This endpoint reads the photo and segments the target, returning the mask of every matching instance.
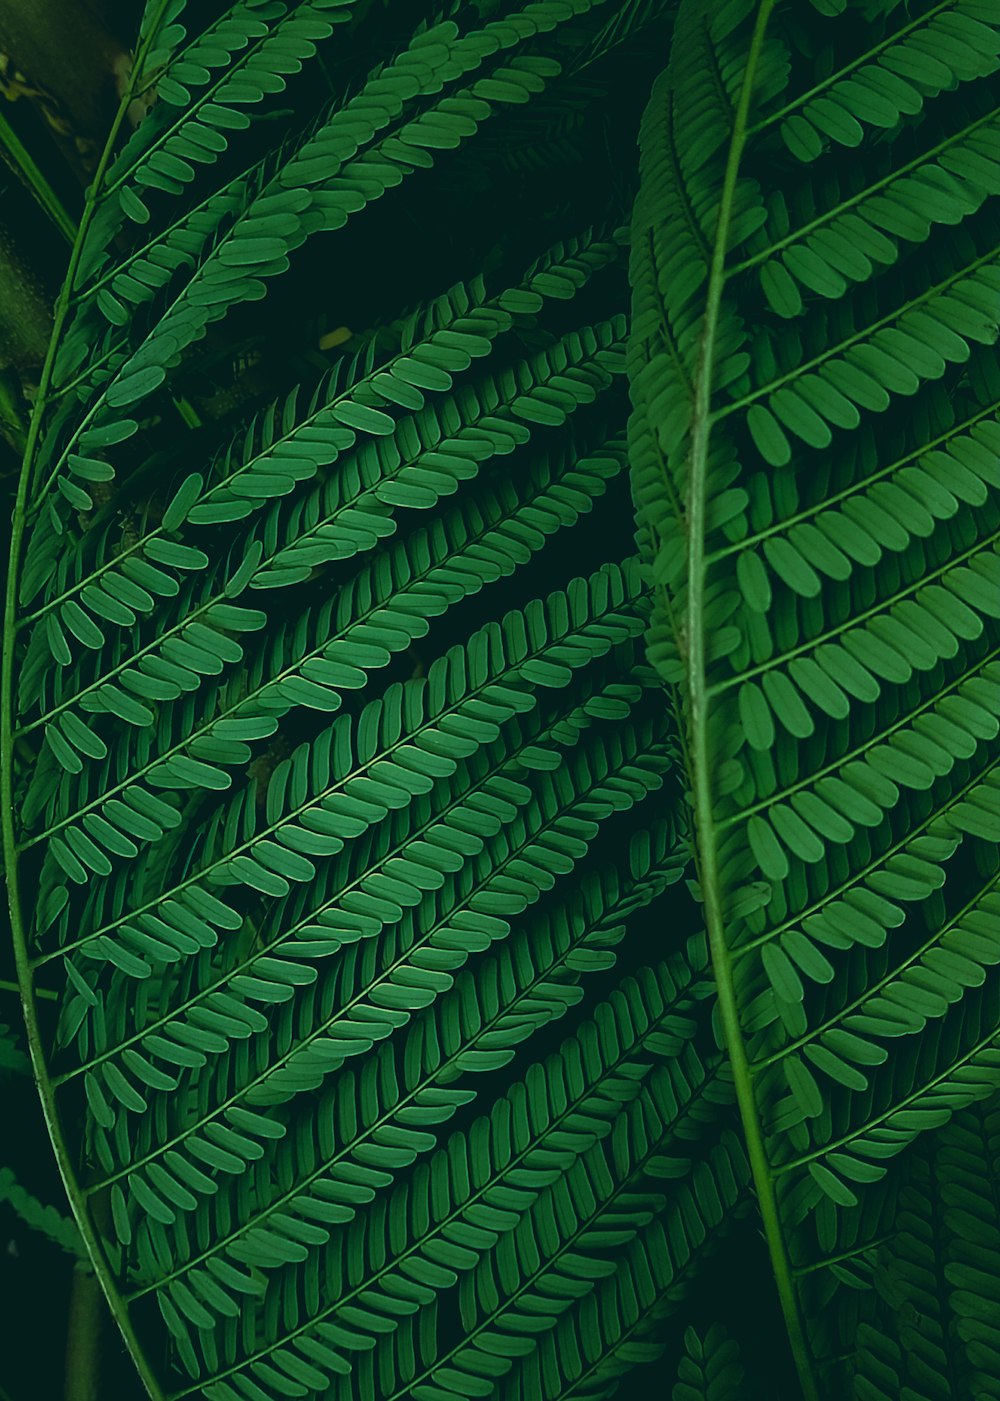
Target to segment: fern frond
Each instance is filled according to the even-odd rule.
[[[332,857],[369,828],[455,772],[458,759],[474,756],[480,745],[496,741],[502,722],[534,710],[540,688],[563,688],[576,668],[585,666],[642,629],[640,616],[626,606],[635,592],[635,577],[609,568],[570,592],[477,634],[466,647],[455,649],[433,668],[425,684],[395,689],[363,711],[355,724],[344,716],[269,777],[265,796],[254,786],[216,810],[216,823],[224,832],[202,836],[204,858],[175,885],[157,892],[155,904],[177,899],[189,909],[200,901],[188,891],[206,886],[215,891],[240,882],[272,897],[288,895],[291,881],[309,881],[316,874],[308,856]],[[74,941],[92,956],[111,957],[115,946],[110,939],[122,923],[117,919],[101,922],[88,939]],[[144,913],[141,873],[135,876],[138,914]],[[286,788],[290,797],[289,811],[283,812]],[[150,944],[150,951],[163,957],[160,947]],[[130,971],[146,976],[134,963]]]
[[[744,1376],[738,1344],[727,1336],[723,1325],[717,1323],[709,1326],[703,1340],[694,1328],[688,1328],[684,1334],[685,1354],[678,1367],[678,1379],[673,1388],[672,1401],[733,1401],[740,1395]]]
[[[0,1170],[0,1202],[9,1206],[26,1226],[42,1235],[68,1253],[80,1259],[87,1259],[86,1251],[80,1234],[73,1220],[52,1206],[44,1204],[21,1186],[10,1168],[3,1166]]]
[[[539,1359],[549,1386],[558,1374],[551,1365],[546,1344],[560,1317],[591,1313],[597,1281],[615,1275],[614,1261],[601,1254],[602,1246],[612,1249],[633,1238],[655,1206],[655,1199],[620,1190],[600,1202],[611,1185],[594,1149],[587,1157],[588,1175],[578,1172],[571,1197],[560,1182],[551,1189],[557,1214],[554,1223],[550,1209],[532,1224],[530,1217],[518,1229],[522,1240],[503,1236],[495,1268],[484,1275],[475,1315],[469,1309],[463,1337],[441,1358],[431,1358],[425,1348],[414,1377],[407,1352],[400,1354],[407,1385],[419,1385],[422,1394],[438,1395],[446,1388],[461,1386],[469,1395],[483,1394],[514,1368],[509,1394],[519,1394],[520,1377],[536,1375]],[[644,1231],[635,1253],[637,1264],[662,1241],[662,1225],[658,1237],[655,1230]],[[595,1195],[598,1203],[592,1230],[571,1232],[575,1211],[593,1210]],[[518,1336],[527,1330],[541,1335],[535,1346]],[[386,1395],[403,1395],[404,1387],[397,1386]],[[633,1116],[627,1113],[618,1121],[624,1125]],[[534,1213],[538,1217],[544,1200],[540,1199]],[[562,1356],[572,1358],[571,1349]]]
[[[249,128],[252,119],[244,109],[284,90],[286,76],[299,72],[303,63],[315,55],[317,43],[329,37],[336,24],[350,20],[350,0],[310,0],[300,6],[274,0],[267,5],[239,3],[190,43],[179,49],[155,76],[156,105],[108,172],[107,193],[129,218],[144,224],[150,217],[139,190],[155,189],[177,196],[198,176],[198,167],[214,164],[228,150],[230,132]]]
[[[334,600],[306,609],[298,619],[268,633],[266,647],[247,659],[253,670],[199,689],[196,700],[206,718],[199,723],[189,712],[190,705],[161,712],[153,750],[134,771],[137,784],[155,774],[162,788],[227,788],[231,782],[229,767],[252,759],[251,741],[269,737],[296,703],[328,714],[341,708],[344,693],[364,685],[366,678],[427,633],[432,620],[488,585],[508,577],[544,545],[549,536],[576,523],[625,466],[622,443],[611,439],[602,450],[582,456],[563,450],[553,462],[543,457],[526,472],[523,487],[501,479],[487,483],[469,501],[389,547],[342,584]],[[106,757],[98,796],[90,798],[81,811],[106,815],[105,804],[132,792],[132,808],[142,803],[127,777],[111,781]],[[25,800],[25,818],[35,816],[33,796],[51,789],[52,769],[44,757]],[[62,815],[28,845],[58,832],[73,819]],[[253,620],[234,609],[224,615],[230,624]],[[124,755],[118,762],[118,773],[130,761]],[[111,808],[121,828],[121,808]],[[133,842],[145,834],[129,829]],[[364,645],[350,646],[356,636]]]
[[[575,397],[545,383],[587,354],[573,341],[554,367],[542,358],[535,373],[539,386],[533,395],[528,380],[506,433],[490,412],[501,402],[499,385],[486,378],[467,396],[450,396],[439,411],[397,421],[392,412],[421,410],[439,394],[450,394],[456,376],[493,350],[494,342],[526,315],[536,315],[548,294],[563,299],[618,256],[615,244],[595,236],[554,250],[522,282],[488,299],[482,286],[456,287],[429,310],[420,333],[407,336],[397,355],[379,356],[375,337],[315,387],[305,410],[299,409],[300,388],[266,409],[219,456],[208,473],[185,476],[163,508],[162,524],[133,540],[117,542],[112,528],[97,536],[97,549],[107,555],[95,568],[88,562],[95,544],[88,534],[85,552],[64,553],[51,582],[55,595],[35,622],[28,666],[20,684],[23,706],[52,704],[40,687],[54,660],[69,667],[74,644],[101,655],[107,624],[130,627],[161,600],[177,596],[186,573],[208,569],[206,552],[175,538],[184,522],[206,526],[243,518],[338,462],[347,481],[338,489],[331,484],[316,500],[311,551],[306,538],[281,549],[296,521],[272,516],[264,530],[266,554],[247,582],[230,581],[225,598],[250,587],[285,586],[307,576],[299,570],[356,553],[393,531],[392,507],[431,506],[441,494],[455,491],[439,473],[450,465],[458,481],[475,475],[480,462],[489,460],[481,434],[493,432],[496,452],[508,451],[530,431],[519,421],[562,422],[557,403],[572,411]],[[90,682],[84,696],[115,678],[114,671]],[[530,401],[545,398],[554,405],[547,415]],[[50,569],[56,566],[57,541],[50,540]],[[372,453],[372,435],[388,439]],[[587,398],[585,375],[577,397]],[[343,461],[361,437],[360,449]],[[130,713],[119,717],[143,723]]]
[[[479,966],[475,980],[463,973],[414,1023],[400,1064],[393,1042],[381,1043],[368,1073],[339,1075],[327,1094],[329,1107],[353,1105],[354,1127],[343,1131],[332,1159],[310,1153],[311,1169],[278,1193],[264,1193],[254,1202],[253,1228],[265,1227],[273,1213],[302,1212],[307,1219],[320,1210],[312,1184],[322,1198],[324,1178],[359,1172],[382,1127],[395,1123],[401,1131],[409,1115],[426,1128],[447,1122],[470,1097],[462,1077],[495,1071],[510,1061],[518,1045],[577,999],[573,971],[596,973],[609,966],[608,946],[622,936],[621,918],[656,897],[672,873],[648,867],[649,858],[662,852],[662,837],[650,847],[643,833],[633,844],[637,869],[648,871],[626,895],[609,869],[584,886],[588,917],[580,918],[572,901],[537,919],[491,961]],[[357,1018],[351,1028],[353,1046],[317,1037],[304,1042],[314,1064],[299,1067],[298,1090],[312,1090],[350,1058],[351,1049],[365,1051],[384,1034],[374,1021]],[[300,1132],[276,1149],[279,1182],[293,1182],[303,1145]],[[212,1254],[216,1256],[233,1246],[240,1257],[245,1227],[240,1223],[219,1239]],[[266,1264],[282,1263],[278,1239],[272,1232]],[[395,1086],[391,1093],[375,1092],[376,1085]],[[280,1023],[270,1023],[281,1038]]]
[[[998,608],[995,342],[1000,332],[996,163],[992,151],[1000,28],[995,14],[973,0],[924,7],[874,6],[825,21],[803,20],[766,1],[745,16],[737,6],[681,6],[669,70],[657,83],[644,125],[642,186],[633,219],[632,460],[639,537],[656,590],[648,653],[665,681],[679,690],[693,790],[700,886],[756,1188],[805,1396],[819,1395],[795,1277],[814,1262],[813,1213],[856,1210],[904,1147],[998,1085],[996,983],[987,930],[992,928],[992,867],[969,889],[970,863],[997,834],[995,650]]]
[[[638,739],[623,750],[595,748],[575,765],[580,785],[577,801],[568,803],[499,777],[486,784],[481,796],[455,808],[445,830],[462,832],[466,825],[493,831],[501,814],[511,826],[489,862],[472,862],[464,878],[441,881],[439,894],[431,884],[422,912],[425,932],[404,959],[395,958],[365,997],[354,996],[323,1028],[333,1042],[334,1064],[351,1052],[355,1019],[365,1027],[355,1050],[364,1050],[372,1036],[405,1024],[432,991],[443,991],[449,980],[423,951],[451,947],[465,925],[467,946],[505,936],[510,924],[502,917],[519,913],[554,882],[536,863],[545,859],[567,873],[588,845],[578,834],[591,812],[609,812],[613,789],[602,784],[605,777],[613,784],[620,764],[641,760],[627,784],[636,797],[655,787],[668,760],[656,752],[643,756]],[[273,983],[311,984],[316,979],[316,969],[293,962],[298,944],[315,932],[328,948],[376,936],[402,918],[404,909],[421,903],[420,889],[404,885],[409,868],[365,862],[361,879],[354,878],[346,890],[338,873],[317,893],[293,906],[291,926],[281,923],[277,937],[269,940],[266,926],[258,943],[268,952],[254,953],[227,973],[225,995],[217,991],[205,999],[205,1015],[198,1004],[160,1032],[204,1041],[206,1049],[220,1050],[219,1038],[245,1037],[248,1028],[262,1030],[267,1021],[252,1003],[280,996]],[[107,1090],[127,1108],[140,1110],[144,1096],[107,1060],[101,1066],[103,1084],[92,1075],[86,1078],[94,1109],[107,1128],[115,1118],[106,1100]],[[283,1074],[281,1064],[256,1076],[268,1102],[272,1072],[279,1099],[296,1088],[296,1073]],[[195,1124],[177,1138],[199,1157],[211,1154]],[[141,1155],[141,1143],[117,1144],[131,1159]],[[212,1003],[228,1008],[229,1016],[211,1016]],[[198,1022],[213,1029],[197,1038]],[[307,1046],[303,1058],[316,1070]],[[620,806],[623,797],[615,792],[611,802]],[[431,963],[426,973],[418,971],[425,960]],[[438,911],[431,919],[426,905]]]
[[[680,1185],[667,1212],[653,1222],[627,1250],[608,1278],[602,1281],[543,1338],[538,1349],[523,1366],[518,1367],[502,1393],[505,1401],[567,1401],[575,1397],[605,1398],[617,1393],[621,1380],[634,1363],[655,1359],[662,1347],[648,1334],[677,1308],[691,1284],[691,1278],[742,1209],[750,1169],[736,1137],[728,1132],[693,1169],[691,1180]]]
[[[997,1226],[996,1179],[993,1146],[995,1109],[991,1106],[958,1114],[935,1142],[910,1160],[891,1239],[880,1251],[876,1275],[878,1302],[858,1331],[858,1373],[854,1391],[859,1399],[895,1395],[934,1398],[966,1393],[987,1396],[997,1394],[995,1332],[989,1325],[994,1272],[989,1247]]]
[[[526,102],[560,71],[560,62],[543,51],[557,52],[559,33],[567,21],[592,9],[592,0],[557,7],[536,1],[515,12],[510,22],[497,20],[463,34],[451,19],[415,34],[407,48],[374,74],[358,94],[336,109],[286,155],[277,174],[260,176],[258,189],[196,267],[137,351],[115,350],[87,405],[82,425],[92,438],[80,440],[83,451],[110,432],[126,441],[138,430],[138,407],[159,389],[182,354],[236,303],[266,295],[266,281],[287,271],[289,255],[316,233],[342,229],[354,215],[419,169],[435,165],[435,152],[461,146],[502,104]],[[89,510],[92,500],[84,485],[89,471],[72,435],[62,450],[43,460],[47,481],[56,482],[74,509]],[[55,388],[75,370],[87,351],[82,322],[64,344],[56,367]],[[501,57],[541,34],[548,37],[534,53],[503,62]],[[170,190],[178,183],[176,166],[161,175]],[[419,99],[427,105],[411,116]],[[443,90],[447,96],[426,101]]]
[[[595,1145],[607,1136],[623,1140],[625,1123],[648,1067],[648,1057],[674,1055],[693,1028],[675,1013],[682,989],[666,973],[627,983],[555,1058],[533,1067],[525,1082],[464,1134],[455,1135],[429,1163],[387,1197],[382,1197],[346,1231],[337,1231],[325,1248],[322,1269],[327,1282],[320,1311],[288,1332],[263,1338],[246,1364],[251,1376],[261,1377],[260,1366],[286,1347],[317,1364],[310,1340],[318,1345],[338,1327],[384,1339],[394,1299],[409,1298],[419,1306],[460,1280],[458,1299],[463,1312],[476,1308],[476,1274],[486,1253],[497,1250],[499,1268],[505,1241],[532,1212],[545,1211],[551,1193],[563,1194],[575,1173],[585,1182],[596,1170]],[[243,1236],[238,1259],[270,1270],[280,1263],[266,1235],[252,1231]],[[389,1169],[405,1144],[385,1140],[381,1166]],[[651,1089],[652,1097],[641,1121],[670,1101],[669,1093]],[[632,1130],[655,1142],[656,1131],[637,1122]],[[168,1319],[177,1314],[160,1296]],[[408,1242],[401,1254],[396,1243],[403,1234]],[[329,1232],[315,1229],[315,1245]],[[468,1300],[463,1293],[467,1279],[473,1292]]]

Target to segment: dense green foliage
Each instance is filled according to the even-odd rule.
[[[675,24],[672,62],[654,89],[643,132],[643,180],[633,227],[632,454],[640,527],[657,592],[650,657],[682,698],[705,914],[758,1198],[805,1394],[823,1391],[823,1361],[856,1343],[831,1307],[835,1279],[870,1246],[912,1226],[894,1202],[896,1160],[917,1137],[996,1090],[1000,1070],[997,894],[1000,564],[997,547],[1000,429],[997,93],[1000,16],[989,3],[815,5],[829,20],[765,2],[759,6],[682,4]],[[903,1381],[914,1356],[886,1345],[858,1389],[866,1397],[987,1395],[952,1380],[951,1333],[945,1323],[936,1352]],[[968,1271],[955,1310],[993,1336],[991,1283]],[[936,1243],[918,1233],[895,1246],[898,1273],[922,1294],[930,1287],[907,1268]]]
[[[56,1153],[83,1239],[150,1396],[212,1401],[605,1398],[639,1377],[680,1401],[786,1396],[933,1401],[1000,1394],[998,1128],[990,1098],[1000,1087],[998,669],[1000,17],[988,0],[547,0],[380,6],[373,0],[245,0],[209,7],[148,0],[129,90],[87,199],[32,420],[15,522],[4,662],[5,837],[19,973],[28,997],[56,994],[58,1023],[29,1017],[30,1048]],[[129,136],[125,115],[155,94]]]

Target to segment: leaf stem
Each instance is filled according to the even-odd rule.
[[[86,198],[83,213],[73,244],[65,279],[56,304],[53,327],[27,437],[12,522],[0,671],[0,831],[3,839],[4,865],[13,944],[29,1051],[45,1121],[62,1182],[95,1272],[142,1381],[152,1401],[163,1401],[163,1392],[142,1349],[117,1285],[115,1273],[78,1181],[74,1161],[62,1129],[53,1086],[48,1070],[30,959],[27,931],[18,882],[18,857],[14,799],[14,735],[16,664],[16,626],[19,566],[24,542],[29,494],[36,450],[41,438],[59,343],[68,316],[73,285],[119,132],[131,100],[133,83],[124,92]],[[170,0],[162,0],[132,72],[139,75],[143,51],[152,43]]]
[[[746,140],[754,78],[774,0],[761,0],[751,40],[728,153],[709,276],[698,372],[695,381],[688,478],[688,587],[686,628],[689,747],[699,875],[718,1003],[754,1184],[782,1311],[805,1401],[820,1400],[778,1212],[776,1194],[755,1101],[751,1071],[740,1023],[719,887],[718,857],[712,794],[712,758],[709,743],[707,665],[705,622],[705,547],[713,362],[726,274],[726,252],[740,162]]]
[[[35,161],[16,133],[4,114],[0,110],[0,147],[6,160],[67,242],[72,248],[77,236],[77,226]]]

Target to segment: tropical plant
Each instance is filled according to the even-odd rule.
[[[820,1395],[824,1363],[855,1342],[828,1327],[835,1277],[897,1225],[890,1170],[911,1142],[997,1088],[997,758],[996,621],[1000,613],[997,531],[1000,275],[996,252],[998,12],[983,3],[815,5],[812,12],[766,3],[679,7],[670,67],[657,82],[644,124],[643,180],[633,224],[632,455],[640,527],[656,590],[650,657],[681,698],[700,884],[723,1025],[761,1214],[804,1395]],[[883,1368],[880,1395],[971,1395],[924,1373],[911,1393]]]
[[[373,0],[243,0],[207,7],[148,0],[120,109],[87,195],[24,448],[4,638],[4,833],[18,972],[26,1001],[56,995],[53,1032],[29,1009],[28,1040],[49,1129],[82,1239],[150,1397],[212,1401],[604,1398],[665,1352],[661,1386],[677,1398],[992,1396],[997,1217],[994,1091],[1000,1090],[998,528],[1000,16],[987,0],[538,0],[381,7]]]

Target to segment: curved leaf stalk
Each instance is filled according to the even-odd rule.
[[[712,251],[690,439],[687,539],[688,590],[685,629],[689,757],[695,824],[697,859],[705,919],[719,1008],[754,1184],[781,1307],[805,1401],[819,1401],[819,1393],[798,1302],[793,1275],[778,1212],[775,1189],[754,1096],[752,1073],[740,1023],[720,893],[711,783],[712,755],[709,741],[704,589],[706,572],[705,545],[712,384],[715,344],[726,274],[726,248],[740,162],[748,132],[748,121],[755,74],[774,0],[761,0],[751,41],[726,164],[717,231]]]
[[[70,307],[72,289],[90,226],[97,209],[118,136],[132,98],[134,85],[131,80],[124,92],[86,198],[63,285],[55,307],[53,327],[29,429],[12,520],[0,677],[0,829],[3,839],[5,875],[13,945],[29,1051],[45,1121],[64,1188],[97,1277],[151,1401],[163,1401],[163,1393],[145,1357],[117,1288],[104,1244],[89,1213],[61,1125],[53,1087],[45,1061],[18,878],[18,856],[14,814],[14,728],[17,583],[26,523],[27,505],[36,451],[40,442],[58,348]],[[148,26],[146,39],[137,54],[133,72],[136,78],[142,73],[144,52],[155,42],[161,17],[167,10],[171,0],[160,0],[154,21]]]

